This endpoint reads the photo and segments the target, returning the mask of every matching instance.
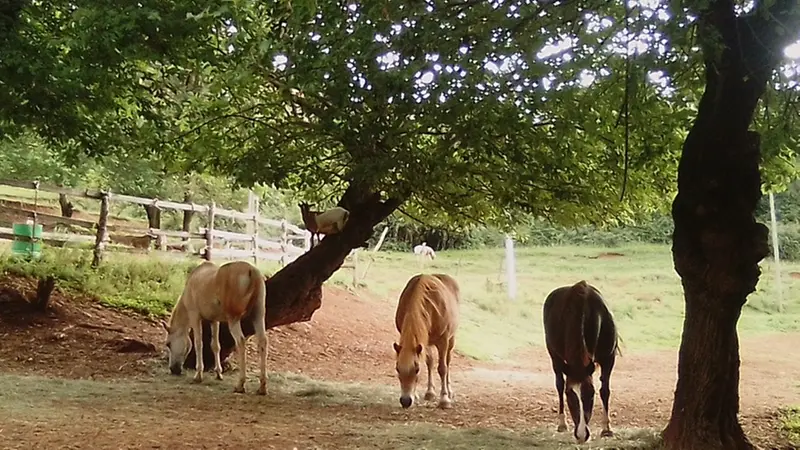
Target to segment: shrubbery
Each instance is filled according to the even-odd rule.
[[[673,225],[671,217],[664,214],[642,224],[609,228],[601,228],[590,226],[567,228],[541,221],[518,227],[515,231],[515,245],[520,246],[556,246],[577,245],[611,247],[635,243],[662,244],[666,245],[671,244]],[[482,227],[460,232],[420,229],[405,229],[394,224],[396,230],[391,230],[382,248],[400,251],[410,251],[413,246],[425,241],[436,249],[466,249],[504,246],[505,233],[497,229]],[[784,260],[800,260],[800,224],[792,222],[779,223],[780,258]],[[767,215],[761,214],[759,220],[769,226],[769,217],[767,209]],[[380,233],[377,232],[370,245],[375,245]],[[770,252],[772,252],[772,242],[770,238]],[[444,239],[437,238],[444,235]]]

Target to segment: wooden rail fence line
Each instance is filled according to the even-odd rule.
[[[310,249],[310,232],[285,221],[260,217],[257,198],[251,198],[250,211],[244,212],[216,207],[213,201],[210,205],[184,203],[159,199],[150,199],[98,190],[65,188],[37,182],[9,180],[0,180],[1,185],[101,201],[100,213],[97,221],[67,217],[15,207],[3,207],[4,210],[37,219],[42,218],[48,222],[69,227],[78,227],[95,232],[94,236],[76,233],[42,232],[42,238],[44,242],[62,245],[67,242],[94,242],[94,265],[100,264],[107,244],[127,240],[136,248],[146,248],[148,252],[153,239],[159,251],[167,251],[169,247],[178,247],[186,251],[191,249],[191,239],[204,240],[205,246],[194,253],[210,261],[212,257],[227,259],[252,258],[257,265],[258,260],[278,260],[283,266]],[[153,228],[142,228],[117,224],[109,224],[109,206],[111,202],[135,204],[152,207],[162,210],[189,211],[207,214],[208,225],[195,232],[164,230]],[[222,217],[245,222],[253,232],[247,234],[217,229],[213,226],[217,217]],[[259,237],[259,226],[279,228],[281,232],[280,241],[273,241]],[[221,240],[229,245],[234,242],[249,243],[249,249],[215,248],[215,243]],[[0,239],[14,240],[14,236],[11,228],[0,227]],[[166,238],[178,238],[185,241],[177,246],[169,246]],[[302,246],[293,245],[295,241],[302,241]],[[120,233],[115,236],[111,232]]]

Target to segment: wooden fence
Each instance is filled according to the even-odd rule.
[[[284,265],[296,258],[310,248],[310,233],[284,220],[268,219],[260,216],[257,199],[250,197],[250,211],[244,212],[221,208],[213,203],[206,205],[144,198],[104,191],[74,189],[45,185],[36,181],[32,182],[0,180],[0,185],[34,190],[38,199],[40,191],[78,198],[98,200],[101,204],[97,221],[80,218],[74,218],[27,209],[22,202],[19,207],[3,206],[3,210],[20,216],[32,218],[35,224],[42,219],[53,224],[64,225],[71,229],[78,228],[93,234],[42,232],[42,241],[62,246],[65,242],[94,242],[94,265],[99,264],[108,243],[123,243],[149,252],[153,239],[159,251],[178,250],[195,254],[207,259],[237,259],[252,258],[256,264],[260,260],[275,260]],[[163,210],[188,211],[207,215],[207,226],[194,231],[174,231],[109,223],[109,207],[112,202],[135,204]],[[215,219],[223,217],[245,222],[249,233],[241,233],[217,229]],[[259,229],[262,226],[280,229],[280,237],[277,241],[265,239],[259,236]],[[15,239],[11,228],[0,227],[0,239]],[[204,244],[200,250],[194,251],[191,245],[192,239],[201,240]],[[182,240],[180,244],[168,244],[168,238],[177,238]],[[247,248],[232,248],[234,243],[244,243]],[[229,248],[219,248],[223,241]],[[299,246],[294,244],[299,241],[303,243]],[[118,236],[110,236],[112,232]]]

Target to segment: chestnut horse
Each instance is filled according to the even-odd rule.
[[[619,352],[617,331],[612,315],[599,291],[582,280],[572,286],[563,286],[555,289],[546,298],[543,308],[543,318],[546,344],[556,378],[556,387],[559,397],[559,420],[558,431],[566,431],[564,411],[565,375],[568,407],[574,423],[574,436],[580,444],[590,440],[589,424],[593,409],[595,389],[593,383],[594,365],[600,365],[600,395],[604,411],[602,437],[613,436],[610,426],[608,405],[610,393],[609,383],[616,357]]]
[[[401,293],[396,312],[396,327],[400,334],[400,342],[393,344],[396,355],[396,369],[401,387],[400,405],[404,408],[409,408],[416,397],[416,388],[422,357],[426,360],[428,378],[425,400],[435,400],[435,395],[432,372],[434,346],[438,353],[438,371],[441,381],[440,400],[438,406],[445,409],[452,407],[453,393],[450,386],[450,364],[455,342],[455,335],[459,321],[460,289],[455,279],[445,274],[418,274],[410,279]]]
[[[260,386],[257,393],[265,396],[267,382],[266,365],[268,346],[268,339],[265,326],[266,292],[264,277],[256,267],[246,261],[235,261],[218,266],[211,262],[206,261],[194,268],[189,274],[183,291],[171,314],[169,324],[161,322],[168,334],[166,345],[169,353],[169,368],[173,375],[180,375],[182,366],[191,347],[188,332],[193,331],[195,355],[202,355],[202,320],[211,321],[211,346],[215,361],[215,373],[218,380],[222,380],[222,367],[220,359],[219,322],[226,321],[238,352],[239,379],[233,392],[244,393],[246,377],[246,339],[241,328],[241,320],[252,320],[258,345],[260,370]],[[203,371],[203,357],[197,356],[195,382],[202,383]]]

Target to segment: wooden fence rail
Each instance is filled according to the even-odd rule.
[[[129,233],[158,240],[160,250],[167,250],[166,238],[199,239],[205,240],[205,247],[195,253],[209,260],[213,257],[228,258],[252,257],[257,264],[259,259],[279,261],[286,264],[310,249],[310,233],[284,220],[269,219],[260,216],[256,199],[255,208],[248,212],[219,208],[213,202],[209,205],[183,203],[155,198],[151,199],[97,190],[66,188],[37,182],[10,180],[0,180],[0,185],[9,186],[81,198],[99,200],[101,204],[100,212],[97,222],[85,219],[71,218],[21,208],[5,207],[3,209],[35,219],[42,218],[60,225],[84,227],[94,231],[96,236],[76,233],[43,232],[42,241],[66,243],[70,241],[95,242],[93,264],[100,264],[107,242],[113,241],[110,232]],[[111,202],[135,204],[159,209],[203,213],[207,215],[207,226],[195,232],[164,230],[156,228],[141,228],[109,223],[109,206]],[[241,233],[215,229],[215,220],[218,216],[252,224],[252,233]],[[259,226],[278,228],[281,232],[280,241],[270,241],[259,236]],[[215,240],[223,240],[229,244],[233,242],[251,243],[252,248],[243,250],[230,248],[214,249]],[[14,239],[12,229],[0,227],[0,239]],[[302,247],[293,245],[294,241],[303,241]]]

